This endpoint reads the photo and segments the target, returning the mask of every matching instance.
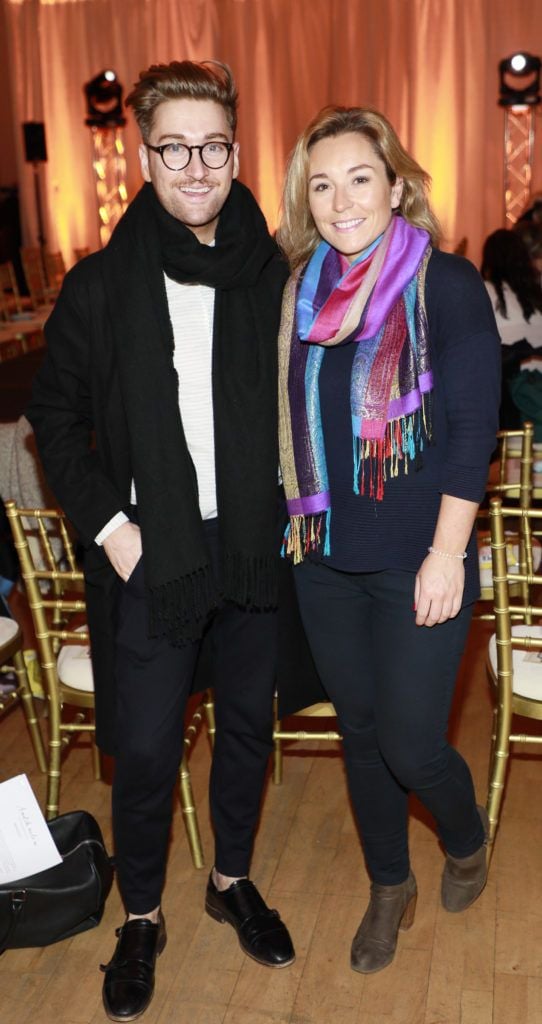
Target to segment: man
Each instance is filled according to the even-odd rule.
[[[153,995],[155,960],[167,941],[160,906],[176,776],[182,753],[182,717],[202,650],[212,653],[217,729],[209,795],[216,838],[215,863],[207,886],[206,909],[213,918],[233,924],[244,951],[261,963],[279,968],[294,961],[290,935],[276,912],[269,910],[247,875],[272,733],[272,701],[275,667],[278,556],[276,532],[277,476],[276,339],[286,270],[252,194],[238,182],[239,145],[235,140],[237,92],[225,64],[183,62],[149,67],[128,97],[143,137],[139,152],[144,186],[129,207],[105,249],[78,264],[68,276],[46,328],[47,356],[36,380],[29,414],[51,486],[86,546],[87,601],[95,678],[98,743],[116,758],[113,791],[113,820],[118,880],[127,913],[112,960],[105,966],[104,1005],[111,1020],[132,1020],[145,1010]]]

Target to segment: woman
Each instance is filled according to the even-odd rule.
[[[495,312],[497,326],[503,345],[511,345],[523,339],[536,348],[542,346],[542,288],[525,242],[515,230],[499,229],[487,237],[483,248],[481,272]]]
[[[520,237],[526,246],[538,283],[542,285],[542,222],[533,220],[531,221],[520,219],[513,228],[514,233]],[[540,206],[542,211],[542,200]]]
[[[501,340],[502,378],[500,412],[500,428],[505,429],[519,429],[525,419],[533,419],[535,423],[535,438],[538,442],[542,437],[542,412],[541,408],[542,388],[542,360],[538,351],[542,346],[542,290],[537,271],[523,238],[514,230],[499,229],[489,235],[484,244],[481,271],[495,314],[497,327]]]
[[[428,177],[405,151],[388,121],[375,111],[329,107],[321,111],[296,142],[287,173],[279,238],[294,271],[285,291],[280,349],[281,463],[290,519],[284,552],[292,558],[301,614],[321,679],[336,709],[343,737],[348,782],[372,883],[370,904],[352,944],[351,966],[364,974],[380,970],[394,958],[398,929],[412,925],[417,891],[409,860],[407,836],[407,792],[412,789],[433,816],[446,852],[441,901],[449,911],[463,910],[477,898],[486,882],[487,815],[476,804],[470,771],[461,756],[446,743],[447,720],[455,679],[478,590],[477,559],[473,527],[495,438],[499,392],[499,341],[490,304],[477,271],[467,260],[435,250],[439,227],[426,199]]]

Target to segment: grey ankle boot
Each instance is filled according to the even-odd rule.
[[[351,968],[361,973],[374,973],[386,967],[393,959],[397,943],[398,929],[407,930],[413,924],[417,895],[416,881],[411,871],[406,881],[398,885],[383,886],[372,882],[370,903],[352,943],[351,952]]]
[[[453,914],[467,909],[478,897],[486,885],[488,871],[487,862],[487,843],[489,832],[489,821],[486,809],[481,806],[477,806],[484,831],[485,839],[481,847],[471,855],[461,858],[456,858],[447,853],[442,877],[441,892],[442,907]]]

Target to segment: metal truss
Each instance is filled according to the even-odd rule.
[[[101,127],[91,126],[92,156],[98,207],[100,239],[103,246],[107,243],[114,228],[127,207],[126,163],[122,129],[118,127]]]
[[[506,106],[504,110],[504,190],[505,224],[506,228],[512,228],[527,205],[530,197],[535,133],[534,124],[534,106]]]

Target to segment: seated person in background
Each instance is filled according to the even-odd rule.
[[[20,507],[31,508],[55,508],[57,504],[46,483],[38,454],[33,430],[25,416],[20,416],[18,420],[0,423],[0,491],[5,498],[13,499]]]
[[[512,230],[500,229],[488,236],[483,247],[481,273],[492,303],[502,344],[502,390],[499,422],[501,429],[519,429],[526,417],[539,421],[539,395],[541,391],[539,373],[524,374],[519,371],[542,371],[542,351],[537,359],[536,350],[542,347],[542,287],[526,246],[519,234]],[[538,441],[540,431],[536,429],[535,436]]]
[[[542,222],[522,218],[514,225],[513,232],[521,238],[527,247],[532,265],[539,282],[542,286]]]
[[[25,416],[20,416],[16,421],[0,422],[0,493],[4,501],[13,500],[21,508],[56,508],[56,502],[45,482],[32,428]],[[24,653],[33,695],[44,697],[36,657],[36,640],[26,597],[22,588],[11,583],[6,598],[10,614],[16,619],[23,632]],[[46,568],[40,543],[36,537],[30,535],[29,542],[33,557],[39,568]],[[11,534],[6,516],[3,540],[11,546]],[[14,582],[19,576],[17,555],[12,547],[15,567],[11,578]],[[56,555],[61,548],[58,539],[53,536],[51,542]],[[2,570],[0,565],[0,594],[2,585]],[[5,614],[0,606],[0,615]]]
[[[483,249],[481,270],[494,310],[499,334],[504,345],[511,345],[524,338],[534,348],[542,347],[542,288],[532,264],[528,250],[523,240],[515,231],[500,229],[488,236]]]

